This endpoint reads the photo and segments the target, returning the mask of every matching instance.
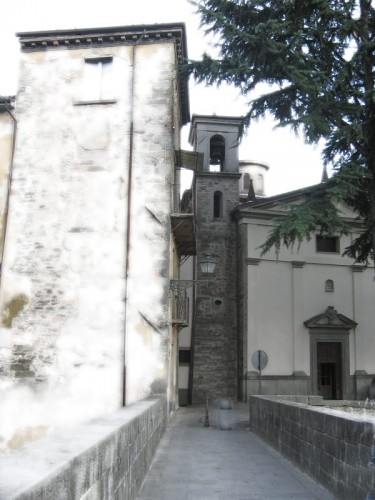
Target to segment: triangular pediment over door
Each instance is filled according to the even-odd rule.
[[[356,322],[346,316],[342,314],[337,313],[333,306],[328,306],[327,310],[323,313],[313,317],[305,321],[304,324],[309,330],[319,329],[342,330],[349,330],[354,328],[358,325]]]

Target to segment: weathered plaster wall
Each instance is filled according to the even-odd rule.
[[[134,65],[132,46],[120,46],[23,52],[17,106],[18,131],[1,297],[3,327],[0,332],[0,386],[2,402],[0,410],[0,446],[10,442],[15,435],[39,427],[80,420],[117,408],[121,403],[125,306],[124,302],[131,108],[133,103],[132,184],[128,292],[126,327],[127,402],[135,401],[153,391],[166,391],[169,329],[168,322],[168,306],[170,246],[170,190],[174,172],[174,142],[178,141],[175,105],[175,50],[172,42],[136,46]],[[84,84],[84,57],[113,56],[110,91],[111,103],[87,104]],[[135,93],[131,95],[133,70]]]
[[[7,201],[9,178],[12,155],[13,136],[14,130],[14,124],[9,114],[5,111],[0,113],[0,260],[2,256],[4,231],[5,229],[5,222]]]
[[[147,392],[151,383],[156,392],[166,391],[168,375],[168,363],[170,335],[169,328],[169,280],[171,267],[176,265],[170,262],[172,249],[170,229],[171,189],[174,182],[174,143],[175,139],[173,125],[179,130],[179,124],[174,123],[175,90],[174,43],[166,44],[147,45],[137,48],[135,82],[133,176],[130,260],[127,343],[128,401],[134,401]]]

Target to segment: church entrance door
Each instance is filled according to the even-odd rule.
[[[305,327],[308,328],[310,336],[310,358],[311,380],[311,388],[312,394],[319,395],[326,399],[353,399],[353,393],[351,389],[350,374],[350,364],[349,360],[350,354],[349,336],[351,331],[357,326],[357,323],[342,314],[337,313],[333,306],[329,306],[326,311],[322,314],[315,316],[304,322]]]
[[[342,399],[342,346],[341,342],[317,342],[317,383],[318,393],[325,399]]]

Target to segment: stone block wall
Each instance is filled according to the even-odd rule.
[[[338,498],[356,500],[373,497],[375,490],[375,468],[368,465],[371,458],[371,448],[374,432],[374,426],[372,421],[327,411],[326,408],[313,407],[308,404],[309,397],[304,397],[304,403],[280,400],[275,396],[250,396],[250,429],[302,469],[305,472],[321,483],[335,494]]]
[[[259,372],[253,369],[245,375],[245,389],[247,396],[261,394],[263,395],[288,394],[308,395],[311,391],[310,386],[311,386],[310,377],[302,373],[297,373],[290,375],[264,375],[262,372],[261,384],[259,384]],[[250,364],[249,368],[253,368]]]
[[[130,500],[135,498],[149,469],[153,457],[166,427],[167,419],[167,405],[165,397],[154,397],[129,406],[110,414],[71,428],[44,439],[16,453],[0,455],[0,500],[57,500],[61,499],[78,500]]]
[[[246,375],[248,368],[248,341],[247,336],[248,310],[248,298],[246,274],[247,272],[247,266],[243,256],[247,254],[247,249],[248,245],[247,240],[247,229],[245,224],[238,224],[237,259],[238,264],[237,275],[238,297],[238,376],[238,394],[239,400],[246,401],[247,396]]]

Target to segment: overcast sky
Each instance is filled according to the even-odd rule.
[[[203,51],[209,49],[208,43],[199,27],[199,18],[187,0],[8,0],[3,6],[0,21],[0,56],[2,63],[2,72],[0,80],[0,95],[11,95],[16,93],[19,46],[14,33],[25,31],[65,29],[174,22],[185,22],[187,32],[189,58],[199,58]],[[267,194],[270,195],[299,188],[319,182],[322,174],[322,165],[319,149],[307,146],[288,129],[274,129],[274,123],[268,119],[252,125],[242,143],[240,149],[240,159],[264,162],[270,165],[266,186]],[[237,90],[228,87],[210,88],[190,82],[190,104],[191,114],[243,115],[246,111],[246,101],[239,95]],[[187,142],[188,125],[183,131],[183,148],[191,149]]]

